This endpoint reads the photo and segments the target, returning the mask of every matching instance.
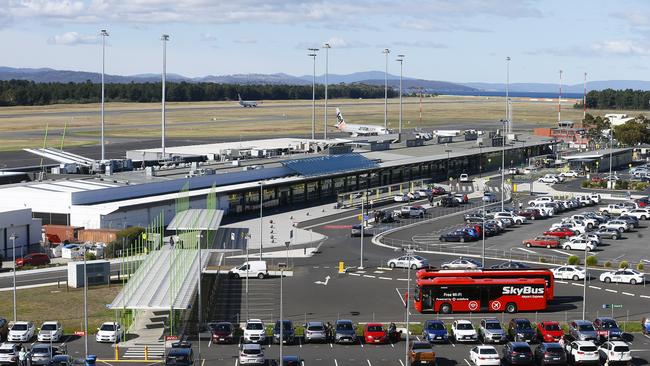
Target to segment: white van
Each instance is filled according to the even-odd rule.
[[[229,271],[229,275],[233,278],[258,277],[256,278],[262,279],[268,276],[267,264],[266,261],[248,261],[250,262],[245,262],[240,266],[234,267]]]

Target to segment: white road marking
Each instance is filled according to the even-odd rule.
[[[367,362],[369,366],[373,366],[372,365],[369,359],[367,359]]]
[[[406,278],[399,278],[396,280],[401,281],[408,281],[408,279]]]
[[[572,255],[571,254],[560,250],[555,249],[551,249],[551,251],[555,251],[554,252],[568,256]]]
[[[605,291],[611,292],[614,293],[618,293],[618,291],[609,289],[605,289]]]
[[[235,362],[234,365],[237,366],[238,366],[239,362],[238,357],[236,360],[235,358]]]
[[[349,275],[356,276],[361,276],[361,274],[355,273],[348,273]]]
[[[368,278],[376,278],[376,276],[372,275],[363,275],[363,277]]]
[[[631,293],[625,292],[620,292],[623,294],[629,296],[634,296],[636,295]]]
[[[394,344],[392,343],[390,343],[391,347],[394,348]]]
[[[464,359],[464,360],[468,366],[472,366],[468,360],[466,359]]]
[[[638,295],[643,298],[647,298],[650,299],[650,296],[644,295]]]
[[[602,289],[601,287],[590,285],[589,288],[600,290]]]
[[[528,249],[522,248],[516,248],[516,249],[532,254],[537,254],[536,252]]]
[[[211,339],[210,340],[208,346],[208,348],[210,348],[212,344]]]
[[[400,359],[398,359],[400,363],[401,366],[405,366],[402,360]]]
[[[360,342],[361,349],[362,348],[364,348],[363,342]]]
[[[559,280],[555,280],[556,283],[561,283],[566,284],[569,282]]]
[[[335,366],[338,366],[338,363],[336,359],[334,359],[334,362]]]
[[[403,297],[398,288],[395,288],[396,292],[397,292],[400,299],[405,307],[406,307],[406,303]]]
[[[582,287],[585,286],[581,283],[571,283],[571,285],[576,286]]]
[[[378,277],[379,279],[386,280],[393,280],[393,278],[383,277]]]

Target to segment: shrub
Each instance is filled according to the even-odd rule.
[[[591,188],[591,182],[587,180],[585,180],[581,182],[581,187],[584,188]]]
[[[596,266],[598,263],[598,259],[595,255],[591,255],[586,258],[586,262],[587,266]]]
[[[619,268],[628,268],[629,266],[629,265],[628,261],[621,261],[619,265]]]
[[[615,185],[615,189],[619,189],[624,190],[629,188],[629,182],[627,181],[618,181]]]
[[[643,271],[644,269],[644,264],[641,262],[639,262],[636,267],[637,270],[639,271]]]
[[[540,257],[539,260],[540,263],[546,263],[549,261],[544,257]]]
[[[607,261],[604,263],[604,267],[609,268],[613,265],[612,264],[611,261]]]
[[[96,260],[97,258],[95,254],[90,252],[86,252],[85,255],[86,260],[90,261],[91,260]]]
[[[578,265],[580,262],[580,260],[578,256],[572,255],[568,257],[567,262],[570,265]]]

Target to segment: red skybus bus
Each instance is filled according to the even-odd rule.
[[[503,312],[514,313],[520,311],[536,311],[545,310],[547,305],[546,295],[547,289],[545,280],[540,278],[526,279],[480,279],[465,277],[440,277],[432,279],[417,279],[414,297],[414,307],[419,312],[436,312],[447,314],[454,312]]]
[[[545,280],[546,288],[546,298],[549,302],[554,299],[554,277],[552,271],[545,269],[488,269],[466,270],[431,270],[423,269],[418,271],[416,275],[417,279],[431,279],[443,277],[467,277],[477,279],[487,278],[496,279],[515,279],[519,278],[530,279],[540,278]]]

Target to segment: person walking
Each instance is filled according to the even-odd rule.
[[[18,354],[19,366],[27,366],[27,358],[28,354],[24,346],[20,345]]]

